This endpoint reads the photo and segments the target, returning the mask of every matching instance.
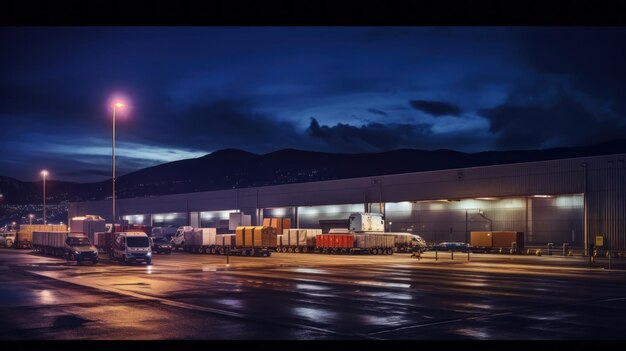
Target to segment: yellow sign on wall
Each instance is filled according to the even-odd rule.
[[[596,236],[595,245],[598,246],[603,246],[603,236]]]

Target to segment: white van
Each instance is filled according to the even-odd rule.
[[[16,240],[16,235],[15,231],[11,231],[7,232],[4,232],[0,233],[0,246],[4,246],[8,248],[11,248]]]
[[[143,232],[117,232],[113,242],[112,259],[121,261],[122,263],[137,262],[146,262],[148,265],[151,264],[152,255],[151,244],[148,235]]]

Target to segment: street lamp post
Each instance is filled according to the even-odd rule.
[[[45,184],[46,176],[48,175],[48,171],[47,170],[43,170],[42,169],[41,174],[43,177],[43,219],[44,225],[47,224],[46,217],[46,205],[45,203],[46,199],[45,188]]]
[[[121,103],[117,102],[113,104],[112,123],[112,224],[113,232],[115,232],[116,213],[115,208],[115,193],[116,195],[115,188],[116,177],[115,174],[115,124],[116,108],[121,108],[125,106]]]
[[[32,225],[32,220],[34,216],[34,214],[29,214],[29,224]]]

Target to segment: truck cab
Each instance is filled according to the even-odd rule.
[[[153,227],[151,230],[151,236],[155,238],[164,238],[169,242],[176,232],[177,231],[177,227],[169,226],[167,227]]]
[[[176,232],[171,238],[171,243],[172,249],[177,250],[175,249],[182,248],[183,248],[185,244],[185,232],[189,232],[194,230],[195,229],[191,226],[180,226]]]
[[[117,260],[123,263],[130,263],[145,262],[149,265],[151,264],[152,256],[152,251],[150,241],[148,235],[143,232],[117,232],[113,242],[112,255],[112,259]]]
[[[423,251],[425,251],[427,247],[428,246],[426,242],[421,236],[414,234],[412,234],[412,246],[416,247],[422,250]]]
[[[65,239],[64,246],[64,255],[68,260],[72,261],[76,261],[77,263],[81,263],[85,261],[90,261],[94,264],[98,262],[98,252],[97,248],[93,245],[85,235],[81,234],[71,234]]]

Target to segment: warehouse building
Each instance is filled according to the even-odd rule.
[[[465,241],[469,231],[523,231],[526,246],[560,245],[566,243],[575,248],[587,247],[598,236],[603,236],[605,243],[613,250],[626,251],[626,174],[624,162],[626,154],[610,155],[464,168],[271,186],[123,199],[117,199],[117,215],[130,223],[156,226],[187,225],[218,228],[218,232],[228,232],[230,213],[241,212],[251,216],[252,224],[261,224],[263,218],[274,217],[290,218],[296,228],[315,228],[346,227],[349,214],[353,212],[379,212],[384,214],[388,231],[417,233],[430,242],[453,241]],[[111,200],[102,201],[70,203],[69,217],[96,213],[111,222]]]

